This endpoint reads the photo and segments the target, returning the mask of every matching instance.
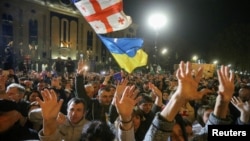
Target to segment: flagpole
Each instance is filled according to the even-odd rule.
[[[164,15],[160,13],[154,13],[156,14],[152,14],[149,18],[148,21],[150,26],[154,28],[153,29],[155,32],[154,48],[154,52],[153,56],[154,60],[154,64],[152,64],[156,66],[155,70],[156,69],[157,71],[158,61],[157,57],[158,53],[158,43],[157,45],[158,41],[159,31],[164,25],[165,27],[165,25],[167,21],[165,15]]]
[[[108,59],[109,63],[109,70],[112,69],[111,66],[111,59],[112,61],[111,57],[108,58],[109,60]]]
[[[156,67],[158,64],[158,58],[157,60],[158,50],[157,44],[158,38],[158,34],[159,34],[158,30],[155,30],[155,39],[154,43],[155,41],[154,54],[155,56],[154,59]]]

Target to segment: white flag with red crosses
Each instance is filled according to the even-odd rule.
[[[74,3],[75,5],[87,21],[95,31],[98,34],[104,34],[116,31],[122,30],[128,27],[132,22],[132,21],[131,17],[126,15],[123,11],[123,1],[121,0],[81,0],[79,1]]]

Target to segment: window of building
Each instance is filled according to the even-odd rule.
[[[9,42],[13,40],[13,20],[12,16],[7,14],[3,14],[2,17],[2,29],[3,41],[3,45],[6,46]]]

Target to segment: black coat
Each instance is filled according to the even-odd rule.
[[[39,138],[38,134],[35,130],[25,127],[27,126],[22,126],[17,122],[16,124],[7,131],[3,133],[0,133],[0,141],[12,141],[29,140],[39,140]]]
[[[99,120],[103,122],[106,122],[106,113],[109,113],[109,106],[102,106],[96,98],[91,98],[88,96],[87,96],[83,81],[83,76],[76,76],[76,83],[75,81],[76,86],[76,90],[75,97],[82,98],[86,101],[87,105],[87,109],[86,116],[85,118],[91,121],[94,120]]]
[[[11,52],[7,52],[9,53],[6,53],[3,63],[3,69],[6,70],[13,69],[13,61],[14,63],[13,58],[13,54]]]

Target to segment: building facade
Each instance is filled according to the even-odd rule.
[[[3,60],[4,54],[4,50],[7,46],[11,47],[15,57],[15,65],[22,63],[30,67],[28,68],[39,71],[43,70],[46,66],[50,68],[56,58],[60,57],[65,60],[70,56],[73,60],[77,61],[82,53],[82,55],[91,65],[94,72],[96,70],[95,66],[111,63],[112,59],[114,64],[115,63],[106,47],[101,42],[96,34],[80,13],[71,0],[0,0],[0,7],[1,23],[0,30],[0,59]],[[110,37],[136,37],[137,25],[133,23],[130,27],[124,30],[107,34]]]

